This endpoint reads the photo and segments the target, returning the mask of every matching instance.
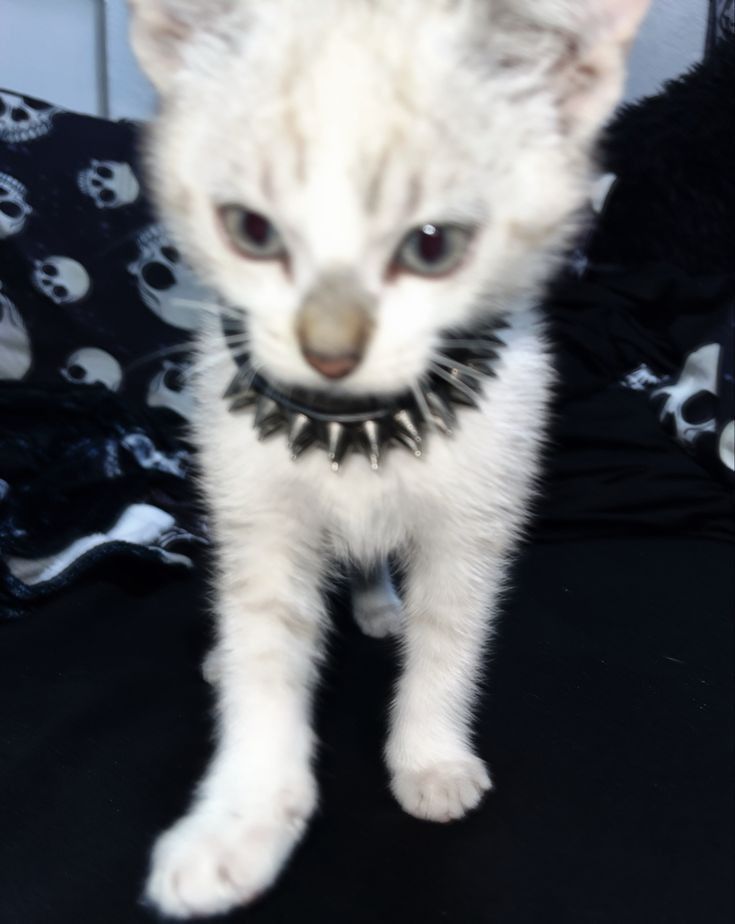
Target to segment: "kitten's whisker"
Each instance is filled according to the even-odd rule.
[[[479,397],[478,393],[469,387],[463,382],[450,374],[443,368],[435,363],[431,363],[431,367],[433,372],[441,377],[455,388],[463,392],[471,400],[473,404],[477,404]]]
[[[233,358],[233,351],[225,350],[220,350],[198,357],[194,364],[194,367],[197,373],[205,371],[221,363],[225,363]]]
[[[195,377],[197,370],[195,364],[186,367],[181,374],[182,378],[187,386],[191,384]]]
[[[229,310],[229,306],[223,303],[201,299],[197,299],[180,296],[176,296],[171,300],[173,304],[183,307],[201,308],[207,310],[218,311]]]
[[[447,368],[456,369],[479,380],[486,380],[486,375],[459,361],[446,357],[439,353],[435,353],[433,362],[438,364]]]
[[[439,342],[440,347],[448,348],[457,347],[455,348],[472,350],[481,347],[486,347],[490,349],[495,349],[500,345],[496,340],[484,338],[468,339],[463,339],[441,338]]]
[[[191,340],[180,344],[162,348],[137,358],[128,365],[128,370],[132,370],[160,359],[179,354],[194,354],[197,348],[195,342]],[[229,347],[238,347],[248,345],[251,339],[249,332],[245,331],[238,334],[225,334],[224,338]],[[185,303],[201,307],[202,303],[184,299],[175,299],[175,303]],[[214,309],[214,305],[208,305],[208,309]],[[194,365],[198,360],[193,360]],[[223,356],[229,355],[223,352]]]
[[[180,297],[176,297],[171,300],[171,304],[184,308],[190,308],[199,310],[216,315],[226,314],[232,317],[239,319],[243,317],[244,313],[242,309],[232,306],[220,303],[203,301],[195,299],[191,299]]]
[[[240,334],[236,335],[232,334],[223,335],[225,342],[229,345],[245,345],[251,343],[251,338],[249,334]]]
[[[259,368],[262,368],[262,364],[258,366],[250,366],[247,374],[247,378],[243,381],[243,386],[241,390],[238,394],[244,393],[250,390],[252,384],[257,376]],[[232,397],[238,397],[236,395]]]
[[[257,366],[252,366],[248,369],[247,376],[242,382],[242,386],[238,391],[227,396],[228,400],[232,401],[236,401],[240,396],[245,395],[250,391],[253,383],[262,367],[262,363]]]
[[[245,352],[234,350],[211,353],[199,358],[192,371],[192,375],[201,376],[220,364],[228,364],[234,359],[247,359],[249,355]],[[249,390],[263,364],[250,364],[246,374],[247,378],[243,380],[242,385],[238,392],[229,397],[235,399]]]
[[[128,371],[162,358],[172,355],[188,353],[192,353],[195,348],[193,344],[189,343],[176,346],[167,347],[145,355],[134,360],[127,366]]]
[[[422,417],[427,424],[434,430],[438,430],[438,428],[423,392],[420,386],[412,383],[411,389]]]

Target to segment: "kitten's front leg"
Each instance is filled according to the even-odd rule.
[[[408,565],[405,601],[406,616],[404,669],[396,694],[386,755],[393,793],[406,812],[424,819],[444,822],[456,819],[477,806],[492,783],[483,762],[472,751],[471,724],[488,624],[502,577],[502,555],[487,543],[453,531],[443,522],[434,533],[424,533],[416,539]]]
[[[316,552],[294,522],[281,519],[246,530],[230,529],[221,544],[220,623],[217,670],[214,679],[218,694],[219,738],[217,750],[189,812],[159,839],[155,847],[145,897],[163,913],[178,918],[222,912],[252,900],[271,885],[304,832],[317,798],[311,766],[313,736],[310,724],[310,703],[324,610],[318,583],[322,565]]]

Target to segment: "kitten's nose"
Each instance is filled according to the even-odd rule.
[[[360,360],[359,356],[355,354],[350,354],[331,356],[321,354],[306,350],[305,349],[304,356],[307,361],[317,372],[329,379],[340,379],[346,377],[358,364]]]
[[[353,273],[346,271],[334,271],[321,276],[306,295],[296,315],[296,333],[302,354],[311,367],[327,379],[341,379],[351,373],[362,360],[374,326],[375,298],[363,289]]]

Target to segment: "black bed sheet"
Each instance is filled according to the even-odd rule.
[[[707,540],[625,539],[528,546],[518,564],[498,639],[480,720],[479,748],[494,770],[496,788],[480,811],[462,823],[445,826],[419,822],[402,813],[389,795],[380,756],[387,704],[395,668],[392,645],[367,639],[353,627],[343,599],[333,601],[337,627],[330,662],[319,697],[321,807],[311,830],[276,889],[256,907],[227,916],[232,922],[362,924],[727,924],[732,920],[731,615],[735,607],[730,546]],[[161,584],[157,571],[129,580],[102,575],[2,628],[0,651],[0,703],[3,761],[0,803],[0,890],[3,924],[142,924],[154,917],[137,903],[153,836],[183,809],[211,748],[210,691],[198,670],[208,639],[200,573]]]

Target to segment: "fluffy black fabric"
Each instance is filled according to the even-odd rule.
[[[554,288],[548,303],[561,375],[559,409],[554,428],[543,523],[555,535],[574,526],[590,530],[589,510],[596,509],[595,521],[609,531],[626,530],[732,538],[735,531],[733,493],[735,461],[722,436],[735,415],[735,33],[726,32],[706,60],[656,95],[622,111],[607,132],[602,162],[617,178],[587,248],[587,267],[582,279],[565,273]],[[719,350],[709,380],[672,402],[661,389],[676,387],[694,353],[710,344]],[[685,427],[711,418],[711,429],[688,441]],[[675,442],[680,452],[672,454],[666,440]]]
[[[713,50],[710,57],[680,78],[669,83],[661,94],[624,109],[607,133],[604,148],[604,162],[607,168],[624,179],[613,193],[589,253],[593,262],[633,265],[661,262],[694,274],[730,274],[735,272],[735,33],[728,34]]]
[[[13,486],[0,505],[0,616],[21,615],[28,600],[60,590],[103,557],[115,555],[122,571],[136,566],[124,560],[124,555],[161,563],[161,548],[111,543],[97,548],[74,561],[72,572],[30,587],[13,576],[3,558],[13,556],[31,560],[55,555],[80,537],[108,530],[131,504],[152,504],[176,517],[178,535],[172,535],[169,549],[186,536],[191,540],[204,533],[192,495],[190,454],[156,421],[103,386],[78,387],[64,383],[51,390],[15,382],[0,382],[0,457],[4,482]]]

